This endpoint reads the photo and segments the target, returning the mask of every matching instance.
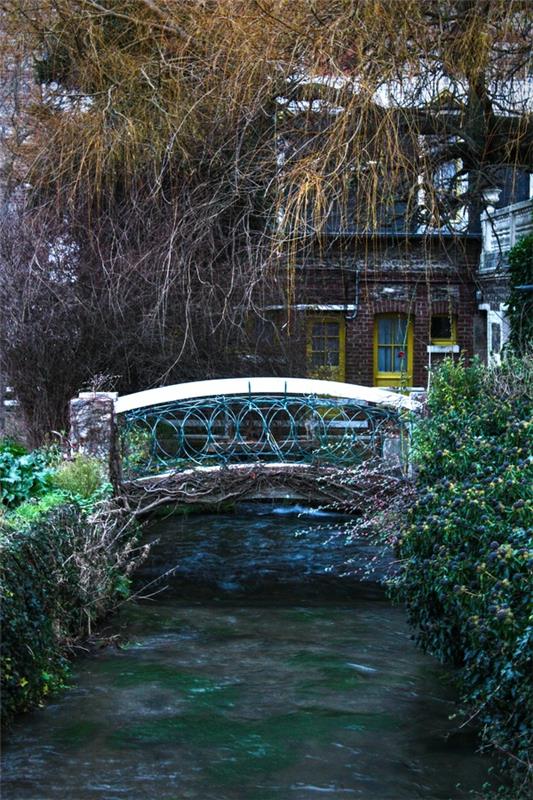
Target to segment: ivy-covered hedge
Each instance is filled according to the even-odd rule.
[[[124,530],[124,521],[115,509],[103,509],[89,517],[75,504],[62,506],[40,516],[33,523],[15,528],[0,521],[0,573],[2,638],[0,652],[2,679],[2,722],[9,722],[15,713],[39,704],[52,692],[62,686],[68,672],[67,654],[72,643],[90,633],[95,621],[107,613],[119,599],[128,594],[129,574],[136,564],[135,537],[133,530]]]
[[[392,588],[398,597],[405,601],[420,644],[438,657],[459,666],[460,689],[466,712],[482,724],[482,743],[495,747],[517,781],[514,797],[526,795],[531,778],[533,641],[532,612],[533,434],[531,391],[533,374],[531,358],[511,360],[501,368],[489,370],[478,365],[446,362],[434,376],[428,400],[428,416],[417,423],[414,440],[415,456],[418,466],[418,496],[397,544],[404,565]]]

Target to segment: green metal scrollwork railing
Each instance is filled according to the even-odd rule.
[[[119,416],[123,475],[128,479],[198,466],[261,463],[331,464],[341,466],[352,466],[372,457],[383,455],[383,442],[388,436],[406,436],[405,422],[401,412],[396,409],[353,400],[309,395],[257,395],[247,394],[185,399],[123,412]]]

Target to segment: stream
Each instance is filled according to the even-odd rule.
[[[146,536],[159,539],[135,580],[147,598],[126,603],[102,631],[102,636],[120,635],[120,646],[108,646],[75,660],[69,688],[43,708],[19,718],[5,746],[2,762],[2,799],[7,800],[297,800],[360,798],[364,800],[454,800],[478,798],[492,762],[476,753],[476,738],[452,718],[456,698],[449,671],[414,647],[403,611],[390,605],[376,582],[361,580],[378,549],[352,539],[346,519],[303,509],[242,506],[233,514],[172,517],[152,522]]]

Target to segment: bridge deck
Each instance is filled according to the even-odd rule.
[[[405,476],[398,466],[380,464],[369,474],[364,475],[357,470],[347,470],[325,465],[320,466],[305,464],[283,463],[270,464],[254,463],[223,466],[200,466],[127,481],[122,485],[135,513],[140,516],[147,514],[162,506],[219,506],[223,504],[252,500],[297,500],[311,506],[333,507],[353,514],[368,510],[368,505],[377,494],[386,492],[392,495]]]

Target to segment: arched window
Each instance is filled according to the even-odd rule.
[[[374,330],[374,385],[379,386],[411,386],[413,378],[413,332],[412,320],[405,315],[393,313],[376,315]]]

